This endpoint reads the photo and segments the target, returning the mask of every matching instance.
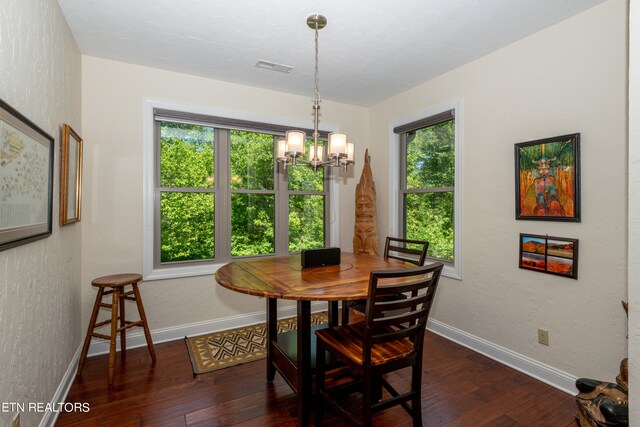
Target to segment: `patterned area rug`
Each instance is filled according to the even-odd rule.
[[[266,332],[266,323],[193,337],[185,338],[194,374],[200,374],[244,363],[266,358],[266,347],[267,343]],[[297,322],[295,317],[280,319],[278,323],[278,333],[297,329]],[[328,319],[326,312],[312,314],[311,325],[326,323]]]

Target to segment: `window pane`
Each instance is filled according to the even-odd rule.
[[[454,121],[450,120],[415,131],[406,133],[406,163],[407,171],[405,188],[412,189],[441,187],[443,186],[450,187],[454,186],[454,164],[455,146]]]
[[[258,194],[232,194],[231,198],[232,208],[231,256],[243,256],[275,253],[274,239],[275,195]]]
[[[160,208],[161,224],[161,262],[210,259],[214,258],[214,193],[185,193],[163,192],[161,196]]]
[[[289,252],[298,252],[304,249],[322,248],[325,244],[324,240],[324,196],[316,195],[289,195]]]
[[[231,165],[230,184],[232,189],[252,189],[250,190],[263,189],[272,190],[274,187],[274,139],[273,135],[242,131],[232,130],[230,134],[231,145],[230,149]]]
[[[428,256],[446,260],[453,261],[454,222],[453,215],[453,192],[439,192],[437,193],[415,193],[405,194],[405,235],[407,239],[424,240],[429,241]]]
[[[303,165],[293,166],[287,167],[288,190],[293,191],[299,190],[306,191],[324,191],[324,167],[320,165],[315,173],[312,168],[305,165],[309,161],[308,152],[309,154],[309,147],[313,146],[313,140],[307,140],[305,144],[305,153],[303,157],[297,159],[297,162],[305,164]],[[318,141],[319,147],[324,147],[324,141]]]
[[[160,187],[204,188],[214,188],[214,129],[210,127],[169,122],[161,122],[160,173]]]

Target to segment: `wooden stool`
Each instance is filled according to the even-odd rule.
[[[119,274],[100,277],[92,281],[92,286],[98,287],[98,292],[90,320],[78,367],[77,375],[81,375],[84,364],[92,337],[102,338],[110,341],[108,377],[109,385],[113,384],[115,369],[116,347],[116,337],[120,331],[121,353],[125,357],[126,347],[126,329],[136,326],[143,327],[148,349],[154,364],[156,360],[154,348],[137,284],[143,279],[140,274],[129,273],[127,274]],[[141,320],[133,322],[125,320],[125,307],[124,300],[131,300],[136,302]],[[111,319],[96,323],[97,318],[100,307],[111,308]],[[110,336],[94,332],[96,328],[109,324],[111,328]],[[103,296],[112,294],[112,304],[102,303]],[[131,285],[133,289],[125,292],[125,287]],[[120,316],[118,316],[118,306],[120,310]],[[118,318],[121,322],[118,328]]]

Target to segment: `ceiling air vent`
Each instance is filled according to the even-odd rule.
[[[294,67],[286,65],[272,62],[264,60],[258,60],[255,65],[258,68],[285,73],[289,74]]]

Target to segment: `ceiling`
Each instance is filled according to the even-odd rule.
[[[314,32],[306,26],[306,18],[317,12],[327,17],[328,24],[319,34],[319,52],[320,94],[322,99],[364,106],[372,105],[603,2],[602,0],[354,0],[58,0],[82,54],[311,97],[313,93],[314,49]],[[292,66],[293,70],[287,74],[254,67],[259,59]]]

